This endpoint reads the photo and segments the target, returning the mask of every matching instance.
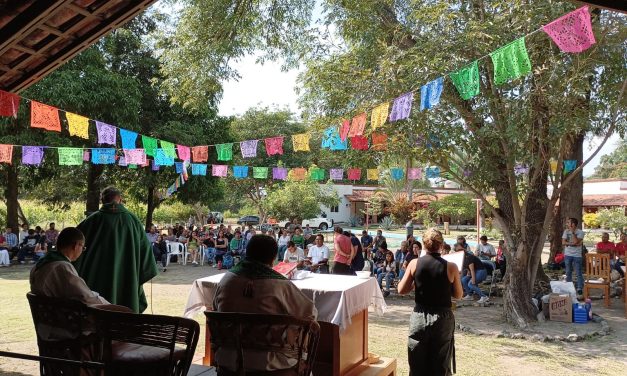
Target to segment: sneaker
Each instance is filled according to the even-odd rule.
[[[389,296],[390,295],[390,291],[388,290],[386,290],[383,292],[383,296],[384,298]]]
[[[467,301],[471,301],[473,300],[473,296],[471,295],[467,295],[463,297],[462,300]]]
[[[198,262],[196,261],[194,261],[193,260],[192,265],[197,266],[198,264]]]
[[[489,300],[488,296],[483,296],[476,302],[482,304],[484,303],[487,303]]]
[[[166,272],[167,270],[167,268],[163,268],[163,272]]]

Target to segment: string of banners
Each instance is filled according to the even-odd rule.
[[[22,155],[21,162],[27,165],[40,165],[46,149],[57,149],[60,165],[78,165],[86,161],[97,164],[116,164],[132,168],[152,166],[154,171],[162,166],[179,166],[190,164],[193,175],[207,175],[207,165],[201,163],[209,161],[209,147],[215,148],[218,161],[229,161],[233,159],[235,144],[239,147],[242,158],[255,158],[258,154],[259,144],[263,144],[268,156],[283,155],[285,139],[290,136],[294,152],[310,152],[311,132],[292,135],[228,143],[190,147],[155,138],[66,111],[26,98],[22,98],[30,103],[30,127],[61,133],[62,123],[66,123],[70,136],[89,140],[90,129],[95,126],[99,147],[86,148],[34,146],[21,146]],[[340,126],[331,126],[323,131],[320,148],[338,151],[351,149],[382,151],[387,149],[387,134],[377,130],[387,122],[393,123],[409,118],[414,107],[414,94],[420,93],[420,111],[434,109],[439,103],[445,80],[450,80],[462,99],[469,100],[480,93],[479,61],[488,57],[492,60],[495,84],[500,85],[529,74],[532,69],[525,43],[525,38],[539,31],[545,32],[563,53],[578,53],[586,50],[595,43],[588,5],[562,16],[546,25],[511,42],[457,70],[441,76],[390,101],[379,104],[372,109],[369,119],[371,128],[366,135],[367,113],[362,112],[349,119],[342,120]],[[0,91],[0,116],[17,116],[21,98],[16,94]],[[12,163],[14,145],[0,144],[0,163]],[[228,165],[211,165],[211,176],[227,177]],[[232,166],[232,175],[237,178],[249,177],[248,166]],[[416,176],[417,172],[390,169],[393,178]],[[515,167],[515,173],[520,176],[529,172],[528,166],[518,163]],[[427,147],[437,147],[438,143],[429,141],[434,137],[430,135],[425,143],[423,136],[416,144],[423,144]],[[564,173],[574,170],[578,161],[564,161]],[[288,175],[279,166],[272,169],[272,178]],[[264,167],[252,167],[252,178],[261,178]],[[339,177],[339,169],[329,169],[329,177]],[[348,169],[350,179],[357,176],[356,169]],[[116,153],[118,141],[121,145],[122,155]],[[296,169],[295,176],[301,177],[301,170]],[[65,121],[62,121],[61,113],[65,113]],[[470,171],[463,171],[463,175],[469,175]],[[424,174],[429,179],[428,168]],[[181,174],[179,181],[186,180]]]

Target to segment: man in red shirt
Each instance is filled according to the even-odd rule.
[[[625,266],[625,256],[627,249],[627,234],[622,232],[621,237],[621,241],[615,245],[615,254],[617,258],[614,264],[614,268],[618,271],[620,275],[624,278],[625,274],[621,267],[621,266]]]
[[[334,274],[353,275],[351,268],[351,262],[354,256],[354,251],[349,237],[344,235],[342,227],[335,227],[334,232],[335,232],[334,245],[334,264],[332,272]]]
[[[603,231],[602,236],[602,240],[596,244],[596,249],[597,253],[604,254],[610,254],[610,259],[612,260],[614,259],[615,245],[613,242],[609,241],[609,233]]]

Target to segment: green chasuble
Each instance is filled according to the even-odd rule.
[[[92,214],[77,226],[85,236],[86,251],[75,261],[74,265],[78,273],[92,290],[97,292],[111,303],[126,306],[138,313],[142,312],[148,307],[142,285],[157,275],[157,268],[153,253],[142,224],[137,217],[120,204],[110,203],[102,206],[99,211]]]

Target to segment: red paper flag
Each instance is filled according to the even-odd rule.
[[[352,119],[350,131],[348,135],[350,137],[359,136],[363,135],[363,134],[365,127],[367,118],[367,114],[365,112],[356,116]]]
[[[373,146],[372,149],[376,151],[380,151],[388,149],[387,148],[387,135],[382,133],[372,133],[372,142]]]
[[[346,119],[345,120],[344,119],[340,128],[340,137],[342,141],[346,141],[346,139],[350,130],[350,121]]]
[[[368,141],[367,137],[363,136],[355,136],[350,138],[352,148],[356,150],[368,150]]]
[[[357,168],[350,168],[352,169],[348,169],[348,180],[352,180],[354,181],[356,180],[360,180],[361,176],[361,169]]]
[[[0,144],[0,163],[4,163],[11,164],[12,162],[12,155],[13,145]]]
[[[17,94],[15,94],[0,90],[0,116],[12,116],[17,118],[17,113],[19,108],[20,98]]]
[[[284,137],[282,136],[278,136],[280,137],[267,138],[264,140],[267,154],[268,156],[277,155],[282,155],[283,153],[283,141]]]
[[[58,109],[54,107],[43,104],[35,101],[31,101],[31,127],[36,128],[42,128],[51,131],[61,132],[61,127]]]
[[[208,159],[208,146],[195,146],[197,147],[192,147],[192,157],[194,162],[206,162]]]

